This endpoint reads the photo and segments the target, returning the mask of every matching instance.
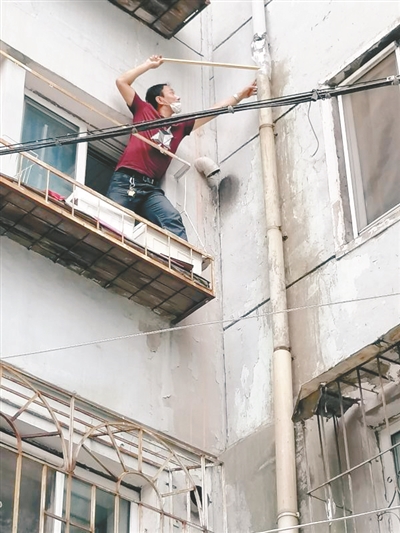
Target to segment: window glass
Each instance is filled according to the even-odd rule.
[[[399,184],[400,168],[400,91],[397,85],[353,93],[343,97],[346,130],[349,143],[349,155],[353,186],[355,193],[355,201],[359,230],[375,220],[400,203],[400,188]],[[382,78],[398,73],[396,54],[393,52],[356,81],[358,83]]]
[[[0,448],[0,499],[1,503],[0,514],[0,531],[3,533],[11,533],[12,529],[13,502],[15,482],[16,462],[16,454],[13,453],[3,448]]]
[[[105,196],[117,162],[96,150],[93,150],[89,145],[86,166],[85,185]]]
[[[393,454],[394,458],[395,468],[397,479],[397,486],[400,490],[400,431],[392,435],[392,445],[398,444],[398,446],[393,449]]]
[[[73,524],[89,527],[90,525],[91,497],[91,485],[88,484],[74,478],[72,480],[70,512],[70,519]],[[65,486],[63,516],[66,516],[66,493],[68,484],[66,482]]]
[[[95,529],[96,533],[114,533],[114,511],[115,499],[114,495],[99,489],[96,489],[96,502],[95,525]]]
[[[19,503],[18,533],[37,533],[39,530],[40,508],[41,487],[42,465],[24,457],[22,461],[22,470]]]
[[[69,134],[75,134],[79,132],[79,127],[71,123],[30,99],[28,97],[25,102],[25,107],[22,137],[22,142],[33,141],[44,139],[57,137]],[[72,144],[38,149],[33,152],[38,159],[52,166],[75,179],[77,144]],[[41,190],[46,190],[47,170],[23,158],[22,173],[24,183]],[[49,189],[65,196],[69,195],[72,191],[72,186],[65,181],[50,173]]]

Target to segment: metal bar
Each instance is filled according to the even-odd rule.
[[[384,411],[384,415],[386,428],[389,432],[389,422],[387,412],[387,406],[385,394],[384,389],[384,385],[382,379],[381,367],[380,358],[378,354],[377,359],[378,371],[380,380],[381,392],[382,402]]]
[[[360,366],[359,368],[358,366],[358,371],[361,370],[365,372],[380,378],[383,378],[387,380],[388,381],[392,381],[391,379],[385,376],[382,376],[378,373],[372,370],[370,370],[362,366]]]
[[[70,533],[70,525],[71,503],[72,481],[72,476],[73,475],[69,474],[66,477],[66,485],[65,506],[65,512],[66,524],[65,533]]]
[[[395,448],[399,446],[400,446],[400,442],[399,442],[380,453],[370,458],[347,470],[339,475],[333,477],[327,481],[311,490],[312,491],[308,491],[308,494],[311,494],[311,492],[314,492],[320,489],[325,485],[334,481],[338,479],[342,476],[346,474],[348,474],[356,470],[377,459],[386,453],[390,452],[391,451]]]
[[[117,454],[118,458],[120,462],[124,472],[126,472],[128,471],[123,458],[120,450],[119,447],[116,442],[114,435],[111,431],[109,426],[107,426],[107,428],[108,434],[112,442],[114,448]]]
[[[19,507],[20,497],[20,493],[22,470],[22,454],[18,453],[16,461],[15,482],[14,491],[13,510],[12,533],[17,533],[18,529]]]
[[[141,428],[138,433],[138,472],[142,472],[143,464],[143,431]]]
[[[119,497],[116,493],[114,496],[114,528],[113,533],[119,533],[119,525],[120,505],[120,499]]]
[[[363,422],[363,427],[365,438],[367,444],[368,454],[371,455],[371,450],[368,432],[367,427],[366,415],[365,410],[365,406],[362,389],[360,390],[362,418]],[[374,478],[372,466],[371,462],[368,462],[368,468],[371,482],[371,486],[374,487]],[[359,386],[361,385],[361,381],[360,368],[357,368],[357,375]],[[374,500],[376,508],[378,505],[376,494],[374,489],[373,491]],[[381,532],[381,527],[380,520],[377,520],[378,524],[378,529],[379,533]]]
[[[400,365],[400,358],[399,356],[399,360],[394,360],[384,356],[380,354],[376,357],[379,357],[381,359],[391,363],[394,364]]]
[[[340,381],[338,379],[337,383],[338,391],[340,398],[340,406],[342,423],[342,427],[344,439],[345,458],[346,468],[347,472],[350,467],[350,456],[349,451],[347,430],[346,421],[344,414],[343,398],[340,385]],[[351,509],[351,513],[354,513],[355,506],[354,505],[354,498],[352,478],[350,473],[346,474],[348,485],[350,497]],[[357,526],[355,521],[353,521],[352,524],[354,528],[354,533],[357,533]]]
[[[153,481],[155,481],[163,470],[164,470],[165,467],[170,461],[173,457],[173,455],[171,452],[166,458],[164,462],[161,465],[155,474],[151,479]],[[163,496],[169,494],[162,494]],[[172,484],[169,486],[172,487]]]
[[[90,514],[90,529],[91,533],[94,533],[95,531],[96,510],[96,486],[92,484],[91,489],[91,493]]]
[[[46,490],[47,476],[47,472],[48,468],[47,465],[43,465],[42,469],[41,486],[40,506],[39,523],[39,529],[38,533],[44,533],[45,506],[46,502]]]
[[[26,410],[28,406],[38,398],[38,393],[36,393],[11,417],[11,420],[14,421],[18,418],[21,413]]]
[[[83,443],[82,447],[104,470],[109,474],[114,481],[117,481],[117,478],[114,473],[110,470],[108,468],[97,456],[92,453],[92,451],[84,444]]]

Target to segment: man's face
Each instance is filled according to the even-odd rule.
[[[180,101],[180,97],[176,94],[172,87],[168,85],[165,85],[162,91],[163,99],[167,102],[165,103],[169,104]]]

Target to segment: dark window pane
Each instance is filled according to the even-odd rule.
[[[41,106],[32,100],[26,99],[22,137],[22,142],[31,141],[57,137],[69,134],[74,134],[78,132],[79,128]],[[75,177],[76,152],[77,148],[76,144],[37,149],[34,152],[40,160],[45,162],[71,177]],[[24,159],[22,167],[23,171],[23,181],[29,185],[42,190],[46,189],[47,171],[29,160]],[[51,173],[50,177],[49,188],[63,195],[69,195],[72,191],[72,186],[65,181]]]
[[[36,533],[39,531],[40,511],[41,486],[42,470],[43,466],[24,457],[22,463],[22,472],[19,505],[18,533]]]
[[[58,520],[46,516],[45,519],[45,527],[44,529],[45,533],[65,533],[65,524],[62,522]]]
[[[96,489],[96,502],[95,525],[95,533],[114,533],[114,513],[115,497],[114,495],[99,489]]]
[[[0,531],[3,533],[11,533],[12,529],[13,503],[15,482],[16,460],[16,454],[0,447],[0,500],[1,504],[0,513]]]
[[[120,504],[119,513],[119,526],[118,533],[129,533],[130,508],[130,504],[131,503],[126,500],[120,499],[120,501],[119,506]]]
[[[90,523],[91,497],[91,485],[88,484],[74,478],[72,479],[71,500],[71,506],[70,519],[73,524],[89,527]],[[64,498],[64,510],[63,514],[65,517],[65,495]],[[64,490],[68,489],[66,482]]]
[[[369,224],[400,203],[400,188],[399,184],[400,174],[400,94],[398,86],[393,86],[359,92],[343,97],[351,102],[352,117],[347,117],[347,122],[354,120],[355,141],[349,150],[358,152],[359,170],[352,168],[355,175],[359,172],[362,185],[362,191],[366,212],[366,223]],[[383,78],[397,73],[395,53],[393,52],[358,80],[360,82]]]
[[[392,435],[392,445],[398,444],[398,446],[393,449],[393,453],[395,466],[395,469],[397,477],[397,486],[400,490],[400,432],[398,432]]]
[[[116,166],[116,162],[105,155],[101,154],[93,149],[89,148],[88,151],[85,180],[85,185],[89,187],[103,195],[105,195],[107,191],[111,178]]]

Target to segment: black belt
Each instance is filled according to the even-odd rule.
[[[126,174],[135,179],[135,182],[139,182],[146,183],[153,185],[155,185],[154,184],[156,180],[140,173],[133,169],[125,167],[121,167],[117,169],[117,172],[120,172]]]

